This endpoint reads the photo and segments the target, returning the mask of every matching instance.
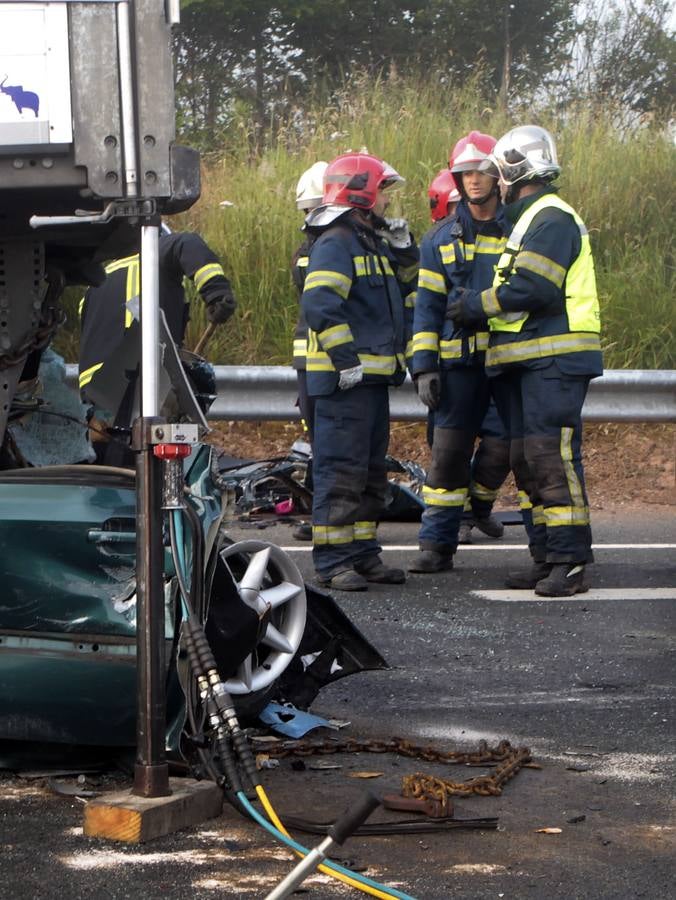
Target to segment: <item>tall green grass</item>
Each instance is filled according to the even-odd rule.
[[[169,221],[174,229],[197,230],[222,257],[239,301],[238,315],[215,335],[208,353],[215,363],[275,364],[289,362],[298,302],[289,271],[290,256],[301,240],[302,215],[294,208],[295,184],[300,174],[317,159],[329,160],[347,149],[365,149],[388,160],[407,179],[405,186],[394,195],[392,214],[406,216],[419,237],[430,225],[426,190],[432,177],[447,162],[450,146],[472,128],[499,136],[511,126],[533,121],[551,129],[557,141],[563,172],[560,182],[562,196],[577,208],[591,232],[602,306],[603,338],[608,368],[676,366],[674,299],[674,175],[676,152],[669,135],[645,129],[624,135],[613,128],[611,112],[589,107],[558,109],[556,113],[525,108],[508,115],[482,101],[479,79],[460,89],[431,74],[426,80],[395,78],[380,81],[354,76],[331,104],[300,110],[290,121],[273,123],[274,136],[264,150],[254,152],[253,126],[244,120],[231,130],[221,153],[204,158],[202,199],[188,212]],[[198,299],[194,299],[187,344],[194,343],[205,326],[204,311]],[[76,335],[64,333],[61,346],[72,348]]]

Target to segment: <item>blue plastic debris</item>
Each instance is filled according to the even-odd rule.
[[[299,738],[316,728],[322,727],[333,728],[330,722],[323,718],[298,709],[291,705],[284,705],[271,701],[259,714],[260,720],[275,731],[291,738]]]

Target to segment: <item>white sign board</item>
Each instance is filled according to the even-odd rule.
[[[0,146],[65,144],[72,141],[67,3],[0,3]]]

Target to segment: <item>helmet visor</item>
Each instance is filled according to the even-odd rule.
[[[386,190],[404,184],[406,180],[390,165],[387,162],[383,161],[384,171],[379,185],[379,189]]]
[[[478,171],[491,176],[495,178],[499,178],[501,174],[496,161],[492,156],[488,156],[487,158],[480,162],[477,168]]]

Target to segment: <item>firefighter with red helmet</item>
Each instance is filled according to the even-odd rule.
[[[507,585],[512,588],[533,589],[541,596],[569,596],[586,591],[585,565],[593,560],[590,521],[582,461],[582,408],[590,380],[602,374],[599,305],[589,233],[577,212],[559,197],[552,183],[560,173],[554,140],[548,130],[533,124],[510,129],[496,144],[483,167],[499,177],[509,237],[491,283],[483,289],[473,288],[456,297],[448,313],[460,327],[489,327],[490,339],[486,355],[486,370],[494,386],[492,391],[511,440],[511,463],[520,492],[532,561],[530,567],[508,574]]]
[[[401,279],[409,273],[414,281],[416,271],[402,273],[390,245],[377,232],[391,230],[384,216],[389,202],[387,188],[404,180],[389,164],[367,153],[346,153],[333,160],[325,170],[323,202],[306,217],[307,228],[317,233],[310,253],[301,304],[308,327],[307,388],[315,403],[313,445],[313,560],[320,585],[351,591],[366,590],[369,583],[403,583],[405,572],[383,565],[375,528],[386,498],[387,480],[385,459],[389,440],[389,385],[400,385],[405,379],[405,355],[414,290],[412,282]]]
[[[459,543],[471,543],[471,532],[475,527],[488,537],[499,538],[504,534],[504,525],[491,513],[499,490],[510,471],[508,439],[494,403],[491,401],[479,434],[480,439],[472,459],[470,484],[459,534]],[[450,168],[446,167],[438,172],[428,189],[430,212],[433,223],[439,223],[454,213],[461,196]],[[428,443],[432,447],[434,426],[434,410],[428,413]],[[428,234],[431,240],[435,231],[433,227]]]
[[[430,184],[428,191],[431,218],[434,223],[440,221],[454,213],[458,203],[461,199],[461,195],[455,183],[455,177],[448,167],[438,172]]]
[[[496,178],[478,170],[494,147],[496,139],[477,131],[473,131],[457,142],[451,153],[449,167],[461,197],[454,215],[439,222],[426,236],[421,245],[421,260],[413,327],[412,351],[410,366],[418,394],[433,415],[432,458],[423,491],[425,505],[419,533],[420,552],[409,567],[412,572],[429,573],[452,569],[464,509],[470,493],[473,449],[489,407],[490,397],[489,385],[484,370],[484,356],[488,338],[486,330],[458,327],[447,316],[448,306],[462,290],[472,287],[479,290],[491,284],[495,266],[502,252],[504,239],[499,217],[501,207]],[[476,480],[473,493],[487,492],[490,487]],[[499,485],[506,475],[495,472]],[[503,470],[507,453],[501,455]]]

